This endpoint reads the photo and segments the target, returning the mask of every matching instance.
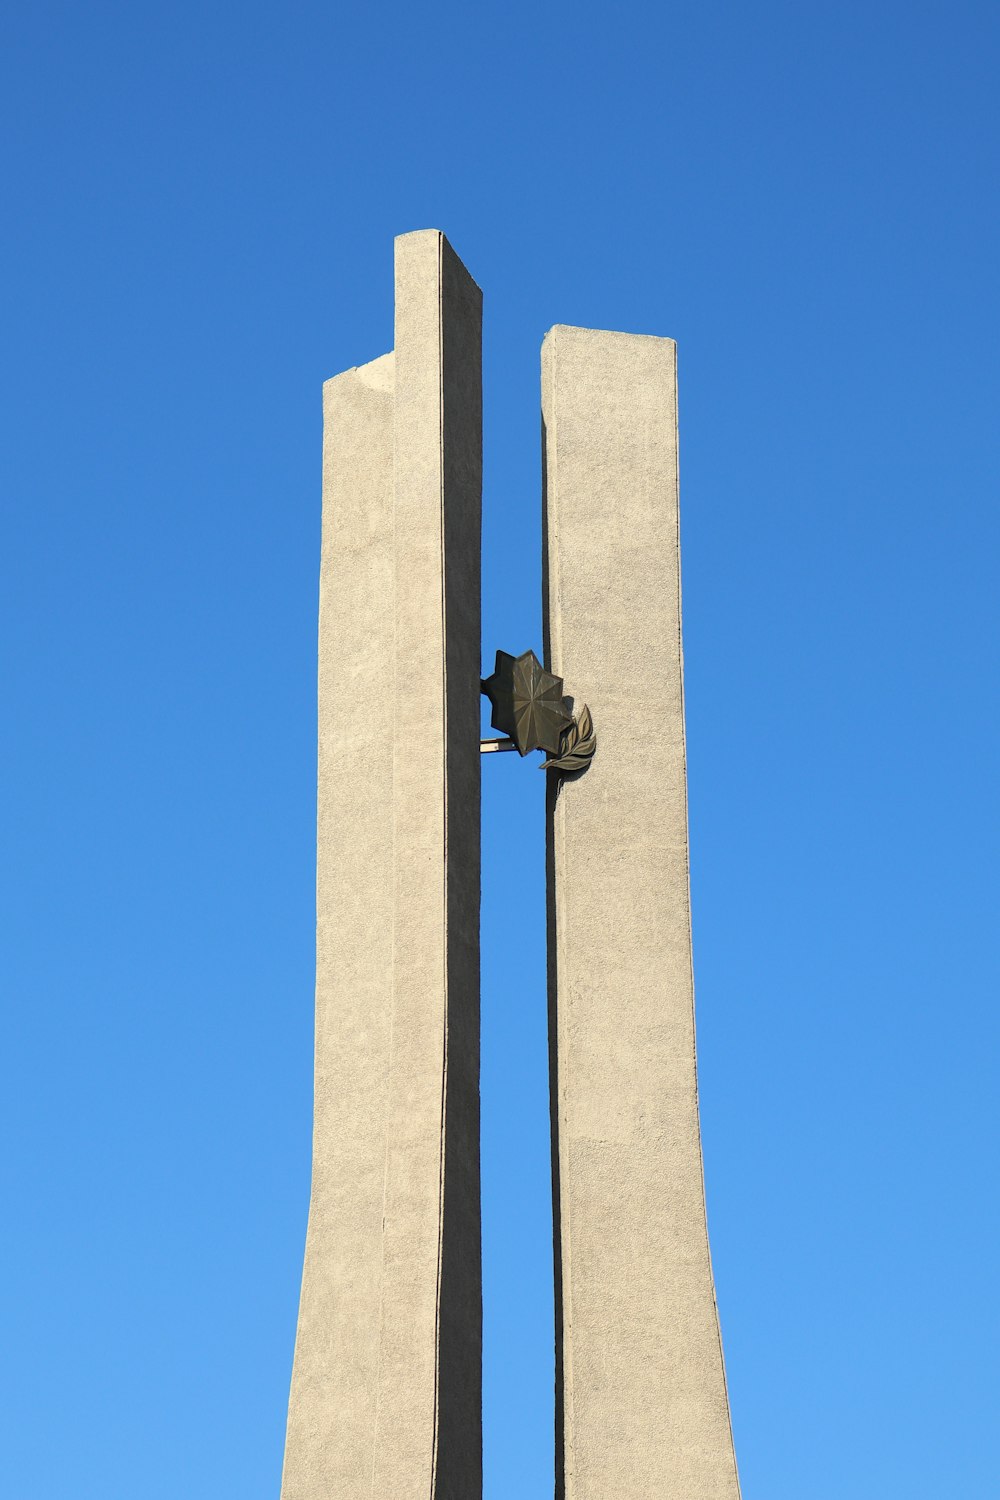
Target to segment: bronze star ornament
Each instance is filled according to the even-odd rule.
[[[542,749],[553,755],[559,755],[563,735],[574,722],[572,709],[563,691],[563,680],[546,671],[531,650],[517,657],[497,650],[495,672],[481,683],[482,690],[492,704],[491,726],[510,737],[522,758],[531,750]]]

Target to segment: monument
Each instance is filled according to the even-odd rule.
[[[316,1042],[313,1173],[281,1500],[474,1500],[482,1494],[479,1113],[479,991],[480,779],[485,751],[541,749],[546,757],[549,1005],[556,1325],[556,1500],[739,1500],[706,1223],[697,1096],[690,923],[678,529],[676,347],[669,339],[555,326],[542,343],[544,659],[501,652],[485,681],[480,665],[481,293],[442,234],[424,230],[396,240],[394,350],[324,386],[323,529],[320,600]],[[489,695],[499,739],[480,742],[480,692]]]

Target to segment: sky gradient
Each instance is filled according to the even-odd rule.
[[[744,1500],[930,1500],[991,1494],[997,1474],[997,961],[998,153],[998,10],[958,3],[483,5],[37,4],[7,11],[0,57],[3,170],[0,620],[4,705],[1,755],[4,1241],[0,1277],[2,1490],[25,1500],[276,1500],[309,1187],[314,892],[315,696],[321,381],[392,347],[392,235],[424,226],[445,230],[485,292],[484,655],[540,647],[539,343],[553,322],[671,335],[680,343],[682,530],[695,968],[709,1222]],[[551,1259],[545,1039],[542,776],[514,756],[484,765],[483,1110],[486,1500],[546,1500],[552,1493]]]

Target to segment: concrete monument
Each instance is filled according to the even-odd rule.
[[[442,235],[425,230],[396,240],[394,351],[329,381],[324,391],[323,533],[320,607],[317,992],[313,1174],[281,1500],[474,1500],[482,1494],[479,1149],[479,817],[481,750],[543,750],[547,756],[550,1043],[556,1294],[556,1500],[739,1500],[706,1224],[697,1098],[690,927],[679,571],[675,344],[667,339],[554,327],[542,345],[545,660],[499,652],[492,676],[480,678],[481,293]],[[479,691],[488,693],[501,739],[479,743]],[[645,729],[657,723],[657,768],[649,769]]]

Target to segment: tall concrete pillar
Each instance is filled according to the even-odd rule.
[[[481,1302],[479,1176],[479,762],[481,401],[481,294],[441,234],[425,230],[396,240],[395,352],[327,383],[324,402],[324,482],[320,617],[317,1004],[313,1178],[281,1500],[474,1500],[481,1492]]]
[[[599,747],[588,771],[549,785],[548,863],[557,1327],[557,1496],[570,1500],[736,1499],[739,1495],[706,1225],[697,1095],[690,922],[679,568],[676,357],[673,341],[559,326],[548,333],[542,355],[548,665],[592,711]]]

